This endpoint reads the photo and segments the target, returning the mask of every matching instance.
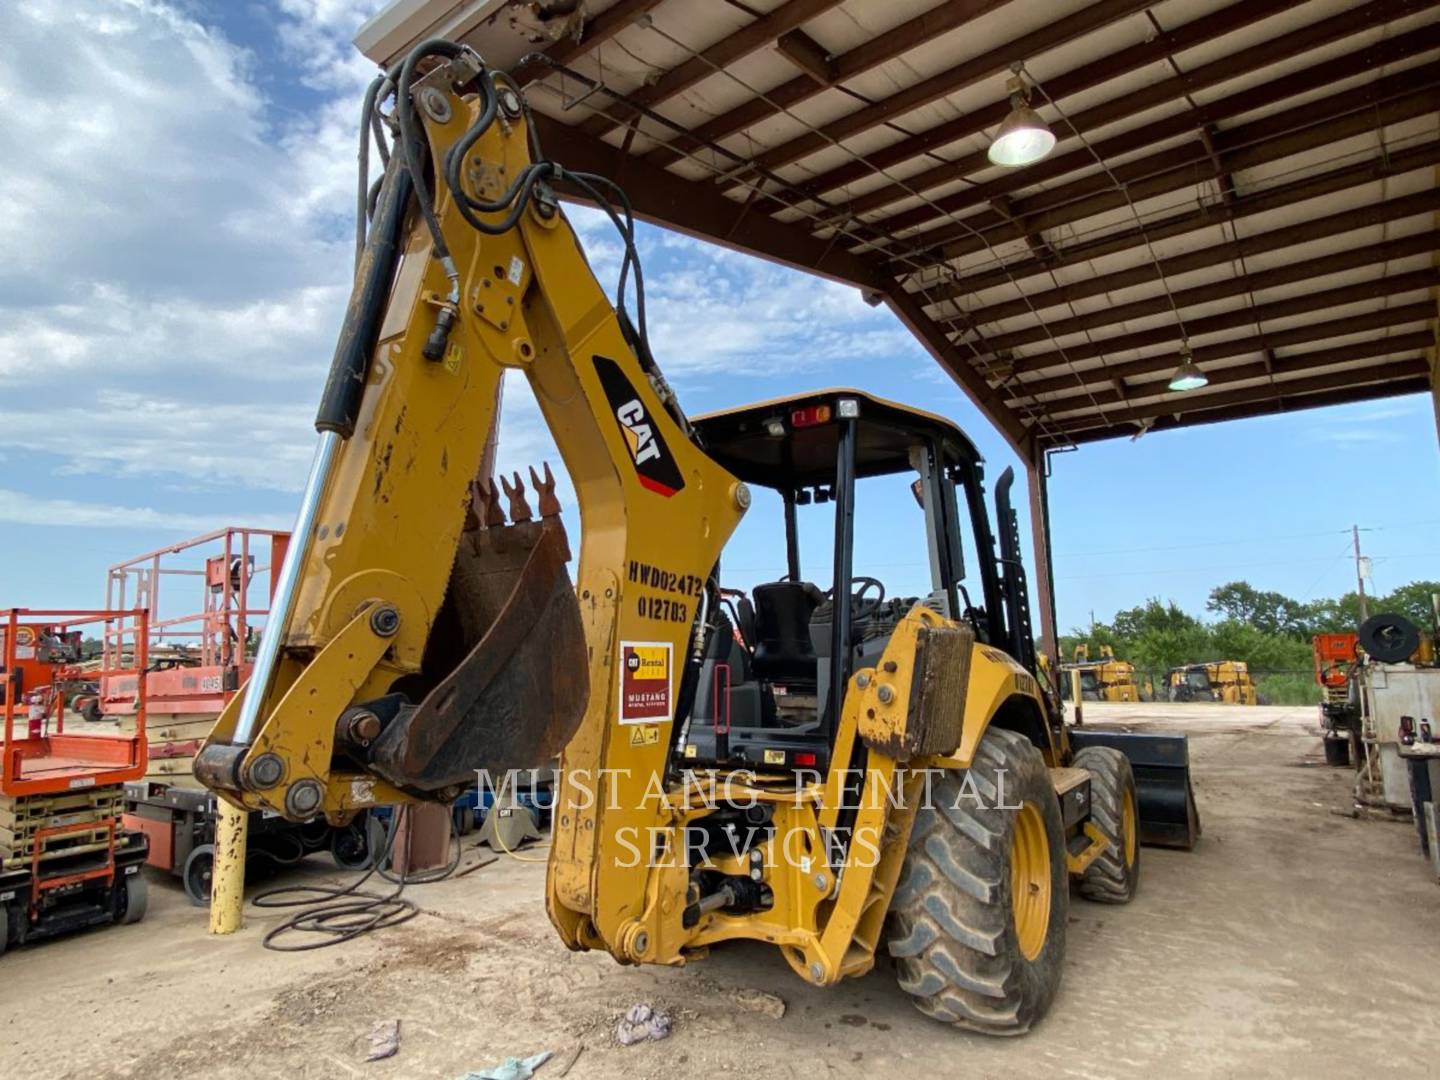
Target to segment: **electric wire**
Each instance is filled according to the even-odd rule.
[[[715,180],[746,187],[753,197],[779,198],[779,192],[763,188],[765,180],[794,195],[782,200],[788,208],[812,220],[819,230],[832,229],[835,237],[845,236],[862,247],[879,248],[896,261],[914,262],[919,270],[935,269],[958,280],[959,272],[947,263],[919,262],[905,250],[904,240],[884,231],[878,236],[857,234],[857,228],[873,234],[875,225],[848,218],[843,209],[722,146],[696,139],[693,133],[659,113],[627,98],[624,94],[540,54],[534,54],[526,61],[545,65],[621,103],[641,115],[735,164],[728,172],[688,150],[666,143],[675,153],[706,168]],[[656,26],[651,18],[636,23],[735,84],[855,161],[864,161],[862,156],[821,129],[703,53]],[[886,169],[873,170],[936,211],[942,212],[931,198]],[[984,337],[976,329],[974,338],[948,342],[953,346],[969,349],[976,361],[984,363],[991,354],[980,349]],[[980,240],[998,269],[1005,271],[1005,263],[988,238],[959,218],[956,223]],[[1035,432],[1053,437],[1042,408],[1023,406]],[[931,309],[940,307],[930,290],[937,282],[927,285],[920,274],[913,275],[917,292]],[[1041,324],[1057,351],[1064,355],[1064,350],[1042,319]],[[825,216],[808,209],[805,204],[814,202],[829,213]],[[1039,320],[1026,294],[1015,284],[1023,300]],[[1104,407],[1091,395],[1093,407],[1103,415]],[[759,180],[749,180],[744,173],[753,172]],[[597,114],[606,115],[598,106],[589,105]],[[1009,380],[1002,376],[999,386],[1004,387]],[[983,377],[986,373],[977,363],[976,369]]]
[[[751,188],[752,196],[767,195],[774,197],[776,192],[766,192],[759,184],[748,180],[741,174],[748,171],[796,192],[799,198],[808,199],[826,207],[830,205],[816,194],[805,191],[762,167],[712,143],[707,143],[662,116],[631,102],[628,106],[641,115],[674,129],[684,138],[736,160],[735,168],[725,171],[674,144],[662,144],[673,153],[701,164],[715,173],[718,180]],[[978,230],[962,219],[953,218],[931,199],[905,181],[897,178],[885,170],[871,167],[874,174],[883,176],[907,194],[916,198],[980,241],[999,268],[1007,276],[1039,323],[1040,327],[1055,345],[1061,362],[1087,397],[1097,416],[1104,421],[1106,414],[1104,405],[1095,398],[1092,386],[1075,367],[1023,290],[1016,279],[984,233],[994,226]],[[675,46],[686,51],[691,58],[708,64],[714,71],[727,77],[750,92],[754,97],[767,103],[777,112],[799,123],[810,133],[826,140],[831,147],[843,151],[853,160],[867,163],[861,155],[847,147],[818,127],[793,113],[709,58],[655,26],[653,19],[636,20],[638,25],[654,32]],[[1158,260],[1143,220],[1133,202],[1127,186],[1119,181],[1106,163],[1037,81],[1031,78],[1044,97],[1097,160],[1130,209],[1151,260],[1158,267]],[[1014,408],[1028,408],[1032,424],[1044,430],[1053,417],[1037,396],[1024,394],[1024,384],[1015,382],[1013,373],[1001,375],[999,386],[1012,394],[1007,404]],[[958,282],[964,278],[949,262],[929,262],[910,275],[917,280],[917,290],[927,297],[929,307],[939,308],[924,287],[923,278],[927,271],[934,270],[950,274]],[[1185,324],[1171,291],[1168,280],[1161,273],[1160,278],[1183,341],[1188,340]],[[851,235],[843,220],[833,219],[823,224],[839,232]],[[625,95],[591,82],[591,94],[599,88],[618,100],[625,101]],[[788,203],[789,207],[819,222],[820,218],[794,203]],[[967,345],[982,363],[986,358],[972,341],[961,342]],[[1059,444],[1074,445],[1064,431],[1055,441]],[[911,256],[903,254],[896,261],[915,261]],[[979,367],[982,373],[990,373],[991,364]],[[874,230],[876,223],[862,223],[867,230]],[[843,216],[847,213],[843,207],[831,207]],[[883,233],[885,239],[897,242],[893,234]],[[1057,281],[1053,268],[1048,271],[1052,281]],[[873,240],[860,242],[866,246],[875,246]],[[1087,328],[1084,332],[1087,339],[1094,343]],[[942,316],[938,321],[951,323]],[[582,80],[578,73],[569,72]],[[632,134],[639,129],[632,127]]]

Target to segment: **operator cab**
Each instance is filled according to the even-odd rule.
[[[677,765],[777,771],[827,769],[839,718],[838,706],[853,670],[877,664],[897,623],[921,600],[944,616],[970,620],[980,641],[1011,647],[1006,595],[996,561],[983,495],[982,459],[970,440],[946,419],[852,390],[832,389],[702,416],[693,421],[697,438],[711,457],[752,488],[757,504],[772,491],[783,509],[786,572],[776,580],[757,583],[749,591],[711,588],[711,604],[688,721],[676,745]],[[929,588],[924,595],[896,596],[882,579],[854,566],[856,514],[874,521],[878,509],[904,546],[905,513],[923,522]],[[804,579],[799,519],[816,507],[831,508],[821,532],[834,532],[829,584]],[[916,506],[896,512],[896,502],[868,501],[875,478],[888,478],[891,486],[907,484]],[[978,593],[967,590],[961,525],[968,516],[978,564]],[[912,592],[920,593],[925,571],[917,565],[909,576]]]

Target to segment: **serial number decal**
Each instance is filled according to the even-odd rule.
[[[688,625],[692,618],[691,600],[700,596],[703,584],[698,576],[691,574],[680,574],[632,559],[628,566],[628,579],[631,584],[653,592],[636,592],[635,611],[641,618],[684,625]]]

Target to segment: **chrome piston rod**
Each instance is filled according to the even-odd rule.
[[[269,690],[298,596],[301,574],[311,551],[321,504],[338,451],[344,440],[337,431],[325,431],[320,435],[289,545],[280,572],[270,610],[243,699],[233,738],[233,745],[250,745],[259,726],[260,712]]]

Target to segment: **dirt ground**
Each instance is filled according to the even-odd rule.
[[[168,878],[152,877],[150,913],[142,924],[101,930],[13,951],[0,960],[0,1076],[52,1078],[295,1077],[454,1078],[516,1056],[583,1049],[569,1077],[637,1080],[730,1074],[767,1078],[1038,1075],[1072,1077],[1437,1075],[1431,1007],[1440,969],[1440,898],[1408,824],[1348,818],[1348,773],[1324,767],[1312,709],[1087,705],[1087,721],[1189,733],[1205,838],[1192,854],[1146,848],[1141,893],[1127,908],[1072,901],[1064,985],[1050,1016],[1026,1038],[996,1041],[952,1031],[921,1016],[898,989],[885,961],[870,975],[828,991],[808,988],[767,947],[727,947],[683,969],[624,968],[600,954],[570,954],[558,943],[543,913],[543,865],[505,859],[467,876],[410,890],[424,914],[408,924],[331,949],[285,956],[261,949],[260,937],[274,919],[251,910],[244,932],[226,940],[207,937],[205,917]],[[614,1021],[627,1006],[643,1000],[672,1010],[676,1028],[669,1040],[622,1049],[613,1040]],[[377,1021],[401,1019],[402,1045],[394,1059],[365,1064],[368,1035]],[[734,995],[748,987],[776,993],[788,1004],[783,1019],[745,1010]],[[325,879],[327,865],[315,860],[290,878]],[[537,1080],[559,1073],[553,1063],[536,1072]]]

